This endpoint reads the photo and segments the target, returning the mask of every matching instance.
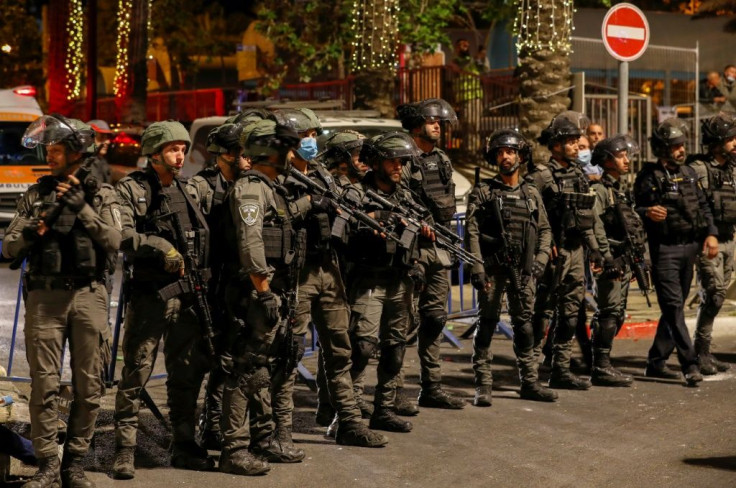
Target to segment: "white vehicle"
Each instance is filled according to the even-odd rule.
[[[399,120],[367,117],[363,114],[350,117],[350,112],[328,112],[322,113],[317,111],[324,133],[319,139],[321,141],[335,132],[347,129],[354,130],[368,137],[372,137],[379,134],[390,131],[404,131]],[[197,119],[192,123],[190,130],[190,137],[192,142],[182,174],[187,177],[192,176],[202,169],[204,165],[212,156],[206,150],[206,142],[209,132],[214,128],[224,123],[227,117],[216,116]],[[473,187],[471,183],[465,176],[454,170],[453,179],[456,186],[455,197],[456,195],[457,212],[465,212],[468,196]]]
[[[0,89],[0,225],[4,228],[9,223],[15,213],[17,201],[24,191],[40,177],[50,172],[41,157],[41,152],[23,147],[21,141],[22,137],[29,124],[44,114],[35,98],[36,92],[35,88],[31,86],[21,86],[16,88],[6,89]]]

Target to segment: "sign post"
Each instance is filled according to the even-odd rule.
[[[609,10],[604,18],[602,26],[602,40],[609,54],[620,61],[619,66],[618,120],[619,126],[617,130],[621,133],[628,133],[628,103],[629,81],[629,69],[628,62],[638,59],[645,51],[649,43],[650,31],[646,17],[640,9],[630,3],[622,3],[616,5]]]

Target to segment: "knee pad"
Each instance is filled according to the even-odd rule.
[[[443,312],[435,312],[435,313],[424,315],[426,316],[422,317],[421,326],[424,330],[427,336],[434,337],[439,336],[444,328],[447,320],[447,315]]]
[[[497,324],[495,321],[484,318],[480,318],[475,334],[474,341],[475,345],[481,348],[486,348],[490,346]]]
[[[526,350],[534,347],[534,331],[531,322],[526,322],[519,324],[514,324],[514,331],[513,344],[520,350]]]
[[[710,316],[715,317],[719,312],[724,302],[724,296],[717,294],[709,294],[706,298],[703,304],[703,312]]]
[[[352,348],[352,361],[354,369],[360,371],[364,370],[375,351],[377,346],[377,340],[369,337],[359,337],[357,338],[351,338]]]
[[[577,317],[572,318],[568,317],[566,318],[560,318],[555,329],[555,334],[553,340],[556,344],[569,342],[574,337],[577,325]]]
[[[403,361],[405,350],[405,344],[394,344],[396,345],[385,346],[381,348],[381,357],[379,363],[379,368],[383,369],[389,376],[395,376],[400,373]]]

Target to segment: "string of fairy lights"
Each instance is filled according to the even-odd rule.
[[[395,68],[396,62],[396,51],[398,39],[398,28],[399,0],[354,0],[351,13],[352,17],[352,29],[354,33],[353,50],[351,61],[354,72],[386,68]]]
[[[121,97],[125,95],[129,82],[128,68],[129,60],[128,46],[131,29],[131,20],[133,4],[133,0],[118,0],[117,18],[118,28],[116,43],[117,52],[115,74],[113,86],[113,92],[116,97]]]
[[[68,39],[68,46],[64,63],[66,76],[65,88],[67,100],[73,100],[78,98],[81,93],[81,77],[83,58],[84,20],[84,16],[82,0],[71,0],[69,3],[69,14],[67,18],[66,27]]]
[[[570,53],[572,49],[571,37],[574,29],[573,22],[573,15],[575,11],[572,0],[552,1],[549,8],[541,6],[543,2],[537,0],[518,0],[518,7],[513,26],[513,32],[517,40],[516,45],[517,53],[533,51],[548,50],[553,52]],[[551,33],[547,28],[551,26]]]

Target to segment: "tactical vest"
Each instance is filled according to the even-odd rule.
[[[131,177],[145,188],[147,208],[146,215],[141,219],[136,219],[136,231],[143,234],[159,236],[167,240],[183,255],[194,253],[201,268],[206,268],[208,261],[208,227],[204,217],[183,188],[184,182],[176,178],[169,187],[162,187],[154,175],[143,171],[131,173]],[[165,282],[177,280],[178,276],[164,271],[159,256],[135,257],[134,262],[134,280]],[[185,242],[181,242],[177,234],[174,221],[174,214],[178,217],[185,234]]]
[[[61,215],[55,224],[35,246],[29,256],[29,272],[30,277],[47,276],[62,276],[66,278],[105,280],[107,268],[107,254],[103,248],[92,239],[75,213],[68,209],[63,209]],[[33,218],[38,218],[57,204],[56,199],[56,188],[58,181],[52,176],[45,176],[38,181],[39,197],[32,205]],[[101,202],[101,197],[86,190],[86,201],[98,211]]]
[[[693,170],[686,166],[682,166],[678,175],[671,176],[660,168],[656,167],[652,170],[656,181],[661,199],[660,204],[667,209],[667,216],[662,227],[662,237],[682,239],[699,238],[707,228],[707,222],[700,209],[697,192],[697,178]]]
[[[733,235],[736,222],[736,183],[734,179],[733,171],[729,163],[724,166],[714,166],[708,162],[704,163],[708,174],[708,189],[707,193],[713,214],[714,222],[718,228],[719,232],[719,236],[724,237]]]
[[[420,158],[419,163],[422,175],[422,193],[424,202],[436,220],[440,223],[448,223],[456,212],[455,195],[455,185],[452,179],[452,168],[449,160],[441,155],[441,153],[434,151],[427,156]]]
[[[557,232],[583,232],[593,229],[595,218],[593,210],[595,202],[595,195],[591,193],[587,177],[581,171],[569,168],[565,170],[551,170],[557,186],[557,195],[554,207],[554,212],[550,212],[552,220],[558,225],[554,227]]]
[[[210,243],[217,243],[224,240],[226,222],[224,213],[224,200],[226,196],[229,185],[223,185],[223,178],[219,170],[215,168],[208,168],[199,172],[198,175],[204,178],[213,193],[211,205],[208,213],[205,217],[210,231]],[[211,300],[215,298],[219,281],[221,274],[221,269],[224,263],[222,253],[210,247],[209,260],[209,265],[212,272],[212,279],[210,289],[212,295]]]
[[[604,212],[601,216],[606,235],[610,239],[623,242],[630,238],[632,244],[637,247],[643,246],[645,242],[645,233],[642,220],[634,210],[632,201],[627,192],[621,189],[616,189],[612,183],[604,179],[600,182],[606,189],[607,198]],[[614,257],[619,257],[621,253],[619,248],[611,245],[611,251]]]
[[[332,223],[328,212],[312,210],[308,215],[305,224],[307,235],[307,254],[313,257],[323,255],[331,250],[332,230]],[[330,189],[334,192],[339,193],[338,188],[333,176],[318,164],[310,176],[320,184],[325,187]]]

